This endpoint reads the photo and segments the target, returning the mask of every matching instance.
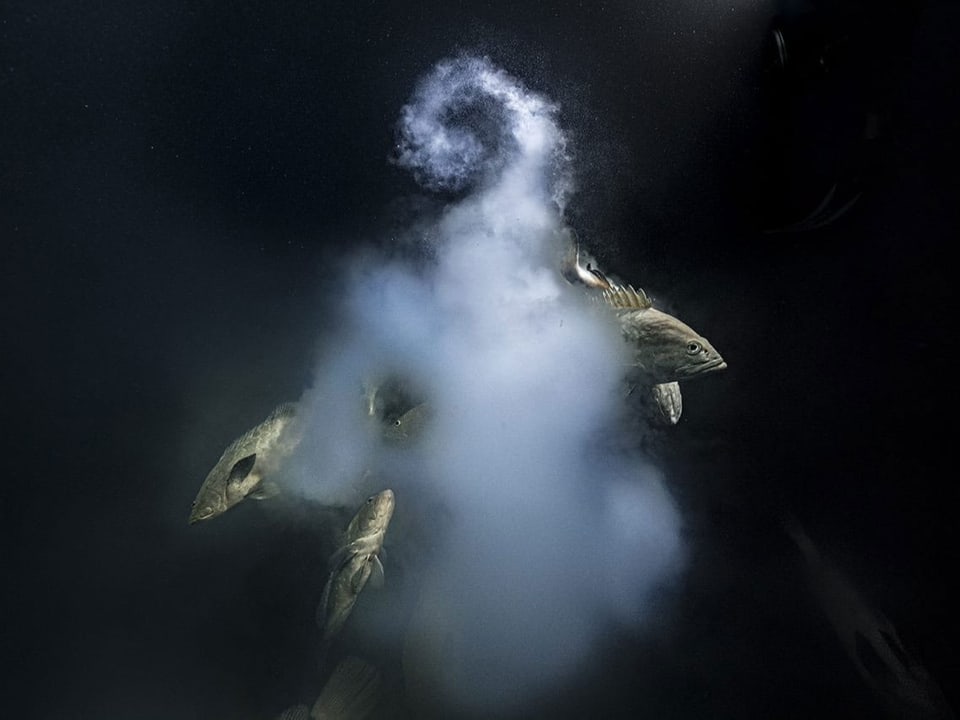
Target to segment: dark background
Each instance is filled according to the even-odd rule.
[[[726,373],[687,384],[683,421],[660,439],[656,453],[685,520],[691,564],[644,634],[616,633],[580,677],[544,703],[543,716],[687,718],[874,717],[877,707],[811,600],[779,520],[791,511],[900,629],[957,707],[960,676],[956,538],[954,265],[946,253],[959,228],[955,185],[960,12],[950,3],[611,2],[552,7],[521,3],[349,4],[168,2],[151,5],[109,1],[93,4],[6,2],[0,15],[0,192],[6,493],[3,498],[6,716],[125,718],[269,717],[297,699],[315,640],[313,609],[323,583],[324,557],[307,513],[278,515],[245,505],[210,524],[186,526],[194,492],[227,443],[308,386],[319,340],[338,321],[324,311],[338,287],[328,262],[361,242],[382,240],[411,216],[421,190],[389,160],[395,119],[419,77],[441,58],[463,50],[479,52],[561,105],[560,122],[574,138],[579,187],[567,215],[603,266],[644,287],[712,341],[730,363]],[[831,211],[856,202],[821,228],[785,230],[811,214],[836,183]],[[770,31],[782,27],[791,56],[778,65]]]

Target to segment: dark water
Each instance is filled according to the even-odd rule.
[[[896,625],[956,707],[960,704],[954,510],[958,498],[952,465],[955,335],[953,271],[946,252],[958,229],[952,158],[956,155],[957,11],[946,3],[808,6],[767,3],[614,3],[554,10],[509,4],[326,8],[313,3],[58,7],[13,2],[2,13],[0,226],[3,248],[7,464],[5,501],[8,716],[99,718],[266,718],[299,701],[311,683],[317,633],[312,621],[331,544],[306,509],[244,505],[212,523],[187,528],[190,501],[223,447],[282,401],[297,398],[310,380],[319,338],[338,324],[324,309],[340,290],[325,263],[417,216],[416,186],[389,162],[396,116],[417,81],[438,59],[465,48],[481,52],[561,105],[560,122],[575,140],[579,189],[567,213],[607,268],[650,289],[723,351],[729,370],[684,386],[684,417],[653,449],[680,509],[690,556],[681,578],[665,590],[643,631],[607,633],[589,664],[523,713],[528,717],[772,718],[875,717],[880,709],[815,606],[779,521],[791,511]],[[860,197],[834,221],[812,231],[767,233],[811,214],[836,181],[838,201]],[[797,39],[790,72],[775,69],[768,32],[778,14]]]

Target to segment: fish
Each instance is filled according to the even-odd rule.
[[[189,520],[189,524],[217,517],[247,498],[261,500],[276,496],[279,492],[278,485],[265,477],[276,471],[280,461],[296,447],[301,438],[289,429],[296,415],[296,403],[283,403],[274,410],[265,421],[248,431],[229,445],[202,484],[192,504]]]
[[[381,674],[376,667],[355,656],[346,656],[337,666],[318,697],[310,712],[310,719],[315,720],[363,720],[371,715],[380,700],[381,690]]]
[[[387,528],[392,517],[395,505],[395,496],[392,490],[386,489],[368,497],[351,520],[344,534],[343,543],[329,559],[330,573],[317,608],[316,619],[318,625],[323,631],[323,644],[328,644],[344,625],[359,595],[369,580],[376,586],[383,583],[384,571],[379,557]]]
[[[727,363],[709,341],[677,318],[654,308],[646,293],[628,286],[612,286],[602,291],[602,299],[616,311],[623,339],[633,348],[629,375],[634,381],[655,385],[689,380],[713,372],[726,369]]]
[[[384,441],[396,445],[408,445],[421,436],[432,416],[432,407],[425,402],[417,405],[384,425],[383,432]]]
[[[847,576],[823,556],[798,521],[792,515],[783,522],[784,529],[800,550],[808,579],[819,606],[863,680],[874,692],[891,718],[911,718],[927,720],[944,720],[955,717],[941,689],[925,667],[903,644],[894,625],[881,612],[870,607]]]
[[[623,339],[633,350],[628,374],[632,383],[640,385],[657,385],[688,380],[727,368],[727,363],[707,339],[677,318],[654,307],[648,295],[641,289],[615,283],[590,262],[585,263],[578,244],[563,257],[560,274],[571,283],[584,285],[598,291],[605,306],[616,313]]]

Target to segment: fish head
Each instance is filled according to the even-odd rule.
[[[259,474],[255,472],[256,454],[254,453],[233,462],[223,457],[210,472],[201,487],[192,505],[189,520],[189,524],[214,518],[222,514],[242,501],[260,484]]]
[[[395,503],[395,495],[391,489],[386,489],[368,497],[360,507],[348,531],[352,539],[385,532],[393,514]]]
[[[210,492],[204,492],[202,488],[192,504],[188,522],[192,525],[198,522],[211,519],[225,512],[227,508],[224,497],[218,493]]]
[[[677,318],[651,307],[623,313],[619,316],[624,339],[633,347],[633,367],[636,374],[655,384],[687,380],[712,372],[725,369],[728,365],[709,341]]]

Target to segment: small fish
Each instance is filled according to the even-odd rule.
[[[284,403],[276,408],[265,421],[246,433],[229,445],[202,484],[192,505],[189,520],[190,524],[217,517],[247,498],[262,500],[279,494],[278,486],[264,478],[276,469],[279,461],[296,447],[300,438],[290,435],[288,429],[296,413],[296,404]]]
[[[912,718],[928,720],[944,720],[955,717],[938,685],[926,669],[904,646],[893,624],[881,613],[870,608],[845,574],[825,559],[796,519],[791,517],[784,522],[784,528],[801,552],[809,581],[818,603],[862,678],[878,697],[892,718]]]
[[[561,272],[568,281],[582,284],[600,291],[601,297],[607,306],[616,312],[623,338],[633,349],[630,376],[635,384],[657,385],[686,380],[726,368],[727,364],[717,350],[703,337],[677,318],[654,308],[652,302],[643,290],[614,283],[589,262],[585,264],[578,244],[563,260]]]
[[[381,675],[377,668],[354,656],[348,656],[339,663],[324,687],[310,712],[311,720],[363,720],[369,717],[379,702],[381,690]]]
[[[397,445],[408,445],[420,437],[432,416],[432,410],[428,403],[420,403],[393,420],[384,425],[383,436],[387,442]]]
[[[331,570],[318,607],[316,616],[317,624],[323,631],[323,643],[328,643],[343,627],[361,591],[369,579],[375,586],[383,583],[383,569],[379,556],[387,529],[393,514],[395,503],[394,493],[389,488],[367,498],[350,522],[344,534],[343,544],[331,557],[329,563]]]

